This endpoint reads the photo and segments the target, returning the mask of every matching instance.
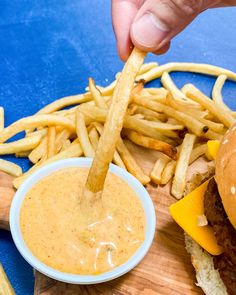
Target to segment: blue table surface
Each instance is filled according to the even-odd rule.
[[[87,1],[83,0],[39,0],[0,0],[0,105],[5,108],[6,120],[7,125],[20,118],[35,113],[39,108],[60,97],[83,92],[87,84],[87,77],[92,76],[99,85],[106,85],[113,80],[117,71],[121,70],[123,64],[118,58],[111,24],[110,1],[98,0]],[[174,40],[168,53],[159,57],[149,54],[147,61],[157,61],[161,64],[172,61],[186,61],[215,64],[236,71],[236,44],[235,40],[236,24],[235,20],[236,8],[225,8],[206,11],[199,17],[181,34]],[[32,269],[23,259],[16,249],[8,232],[0,230],[0,259],[18,295],[24,295],[33,294],[34,279]],[[190,81],[195,84],[209,96],[213,85],[215,78],[189,73],[173,73],[173,77],[178,86]],[[225,101],[236,110],[236,85],[232,82],[227,82],[223,90]],[[11,157],[5,157],[21,165],[25,171],[30,166],[28,161]],[[159,85],[159,81],[155,81],[150,85]]]

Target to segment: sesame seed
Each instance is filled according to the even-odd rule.
[[[231,189],[231,193],[234,195],[236,191],[236,190],[235,186],[232,186]]]
[[[228,143],[228,139],[226,139],[221,143],[224,144]]]

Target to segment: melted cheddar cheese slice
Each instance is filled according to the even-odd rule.
[[[216,157],[216,155],[220,145],[220,141],[216,140],[209,140],[207,143],[208,152],[213,159],[217,158]]]
[[[198,224],[198,217],[204,215],[204,194],[207,188],[209,180],[201,185],[189,194],[179,201],[171,205],[169,209],[172,216],[175,221],[181,226],[183,230],[195,240],[200,246],[213,255],[218,255],[222,253],[222,249],[217,243],[216,239],[214,235],[213,229],[210,225],[200,226]],[[213,158],[215,159],[216,154],[219,147],[219,141],[208,141],[208,151]]]

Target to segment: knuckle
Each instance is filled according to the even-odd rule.
[[[182,7],[183,10],[186,14],[191,15],[198,13],[199,13],[203,5],[203,1],[201,0],[183,0],[180,2],[183,2]]]
[[[195,15],[199,13],[202,9],[204,0],[164,0],[165,2],[171,6],[171,8],[175,9],[181,14],[183,14],[189,16]],[[168,2],[170,3],[167,3]]]

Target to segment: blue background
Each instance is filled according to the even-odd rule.
[[[110,1],[98,0],[50,0],[0,0],[0,104],[5,108],[6,120],[7,125],[21,117],[30,115],[46,104],[63,96],[83,92],[87,84],[87,77],[92,76],[99,85],[106,85],[113,80],[117,71],[121,70],[122,64],[117,55],[114,37],[111,24],[110,7]],[[160,64],[172,61],[187,61],[209,63],[222,66],[236,71],[236,36],[235,7],[206,11],[199,17],[179,36],[172,43],[170,51],[165,55],[158,57],[150,54],[146,60],[157,60]],[[0,259],[18,295],[24,295],[33,294],[33,286],[34,282],[32,269],[18,253],[8,232],[0,230]],[[195,74],[179,73],[171,74],[179,87],[189,80],[194,83],[209,95],[215,79]],[[223,92],[226,102],[236,109],[236,85],[232,82],[227,82]],[[30,164],[25,160],[8,157],[21,164],[25,170]],[[159,81],[154,81],[151,85],[158,85]]]

